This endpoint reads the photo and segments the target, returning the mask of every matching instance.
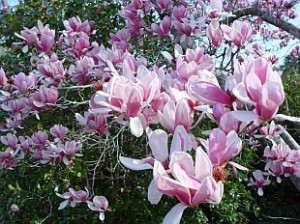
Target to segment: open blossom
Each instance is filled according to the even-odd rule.
[[[219,47],[221,44],[223,40],[223,35],[222,30],[218,26],[215,30],[212,25],[213,24],[209,24],[206,31],[207,32],[207,36],[210,41],[215,47]]]
[[[84,126],[86,131],[89,132],[98,131],[96,132],[105,133],[107,130],[107,123],[106,119],[103,115],[99,114],[95,114],[88,112],[84,112],[84,116],[83,116],[78,113],[75,114],[76,118],[80,125]]]
[[[251,104],[255,106],[257,115],[263,120],[268,121],[272,119],[276,114],[278,110],[280,105],[283,103],[285,96],[281,79],[279,73],[273,69],[270,62],[263,58],[259,57],[254,60],[250,61],[247,66],[243,70],[243,77],[241,82],[233,89],[233,93],[240,101]]]
[[[37,149],[41,149],[43,147],[47,144],[48,144],[48,136],[46,132],[42,131],[37,131],[39,132],[34,133],[31,138],[31,145],[36,147]]]
[[[263,189],[261,189],[265,186],[269,185],[271,181],[269,179],[265,179],[264,174],[267,175],[260,170],[257,170],[253,172],[253,174],[254,180],[251,176],[250,180],[250,184],[249,182],[248,186],[254,186],[258,188],[257,192],[259,196],[263,196]]]
[[[30,73],[27,77],[23,72],[20,72],[19,74],[13,77],[13,84],[16,89],[21,93],[25,93],[29,91],[31,89],[35,87],[36,87],[37,83],[37,78],[35,74],[34,73]]]
[[[84,56],[77,60],[76,59],[75,65],[71,65],[69,68],[68,73],[71,77],[72,82],[76,83],[85,84],[89,83],[90,79],[90,73],[92,73],[92,70],[94,66],[94,60],[90,57]]]
[[[55,125],[51,128],[50,129],[50,133],[56,138],[62,140],[67,135],[69,131],[68,128],[61,125]]]
[[[110,33],[110,41],[111,45],[117,47],[115,48],[121,49],[124,53],[126,50],[131,51],[132,49],[132,47],[130,43],[129,42],[131,38],[130,32],[129,31],[125,29],[122,29],[118,31],[117,34],[114,34]]]
[[[188,132],[190,130],[192,123],[193,114],[187,101],[188,100],[182,99],[175,106],[175,102],[173,100],[169,100],[165,105],[162,111],[158,111],[158,115],[160,122],[164,128],[166,128],[169,132],[173,133],[178,125],[182,125]]]
[[[103,196],[96,196],[93,198],[93,202],[89,201],[87,201],[88,206],[92,211],[96,211],[99,212],[99,218],[102,222],[105,218],[105,213],[108,209],[109,204],[107,199]]]
[[[42,56],[44,57],[38,60],[37,68],[40,74],[45,77],[45,82],[46,84],[50,84],[56,86],[60,85],[63,81],[65,81],[66,72],[63,65],[64,60],[58,60],[57,54],[53,53],[52,53],[50,57],[46,55]]]
[[[207,150],[208,155],[214,167],[215,166],[219,166],[228,161],[232,158],[239,154],[242,148],[242,141],[234,130],[231,131],[227,134],[219,128],[214,128],[216,129],[213,129],[209,136],[208,142],[203,140],[202,142],[205,146]]]
[[[279,136],[280,132],[281,131],[278,131],[274,121],[273,121],[269,124],[267,124],[267,125],[260,128],[261,134],[259,134],[253,135],[257,138],[261,138],[263,137],[267,139],[272,139],[276,137],[277,136]]]
[[[69,191],[62,194],[56,193],[57,196],[63,199],[65,199],[64,201],[60,203],[58,210],[64,209],[70,202],[71,207],[75,207],[77,203],[87,202],[87,200],[89,196],[89,192],[87,188],[86,187],[84,192],[84,190],[75,191],[73,188],[69,188]]]
[[[249,38],[251,34],[251,27],[249,22],[247,21],[243,21],[235,20],[232,25],[232,27],[222,24],[221,27],[225,37],[227,40],[231,40],[238,48],[242,47]]]
[[[139,137],[142,135],[146,125],[146,120],[143,113],[144,108],[148,107],[153,99],[156,93],[159,93],[161,85],[161,81],[156,71],[149,71],[144,65],[140,65],[136,70],[136,78],[135,75],[135,71],[127,67],[122,77],[115,70],[113,76],[107,84],[102,91],[98,91],[90,100],[91,112],[102,114],[104,115],[119,114],[117,121],[124,124],[126,119],[129,119],[129,125],[131,132],[134,136]]]
[[[63,144],[64,143],[59,142],[57,146],[53,145],[51,145],[51,148],[58,154],[60,158],[62,157],[63,162],[67,165],[71,164],[70,163],[70,159],[74,158],[76,156],[81,156],[83,155],[79,153],[82,147],[82,145],[81,143],[77,143],[73,140],[74,141],[67,141]]]
[[[40,86],[40,87],[39,91],[36,91],[29,99],[29,101],[30,105],[38,111],[40,111],[44,109],[46,109],[56,104],[56,102],[58,98],[58,89],[53,86],[49,87],[51,88],[47,88],[44,86]]]
[[[13,134],[12,133],[8,133],[6,136],[1,136],[1,143],[11,148],[11,149],[15,149],[17,146],[18,141],[17,137]]]
[[[154,164],[153,175],[156,187],[158,192],[169,196],[175,196],[181,202],[173,207],[169,212],[164,219],[164,224],[173,223],[179,224],[184,209],[188,207],[194,207],[204,203],[208,203],[219,204],[223,196],[223,184],[221,181],[217,182],[213,177],[213,170],[212,165],[208,157],[201,148],[197,148],[196,151],[195,165],[191,156],[185,152],[174,152],[171,156],[168,170],[166,170],[162,164],[156,160]]]
[[[80,18],[77,16],[78,17],[73,17],[69,19],[64,21],[63,23],[67,32],[83,32],[89,35],[93,34],[92,29],[94,26],[94,22],[86,20],[82,22]]]
[[[17,119],[21,120],[22,116],[22,115],[26,115],[29,112],[30,108],[28,105],[28,100],[25,98],[19,98],[17,99],[12,99],[7,102],[2,104],[1,107],[3,110],[8,112],[12,115],[14,115]]]
[[[170,35],[171,25],[171,21],[169,17],[167,16],[165,16],[161,22],[160,25],[155,24],[157,23],[152,23],[151,25],[151,29],[148,31],[154,32],[152,33],[156,34],[161,37],[168,37]]]
[[[38,51],[48,53],[50,52],[52,47],[55,43],[55,31],[50,29],[48,23],[45,27],[38,19],[38,27],[34,27],[30,29],[26,28],[26,27],[22,30],[20,34],[16,34],[16,36],[24,40],[26,44],[26,45],[23,49],[24,52],[27,52],[28,48],[28,46],[34,46]]]

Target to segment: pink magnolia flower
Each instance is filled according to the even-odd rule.
[[[27,52],[28,48],[28,46],[34,46],[38,51],[48,53],[50,52],[52,47],[55,43],[55,31],[50,29],[48,23],[45,27],[38,19],[38,27],[34,27],[31,29],[26,28],[26,27],[21,31],[21,35],[17,34],[15,35],[18,37],[24,40],[27,46],[26,45],[23,49],[24,52]]]
[[[20,72],[18,75],[14,76],[13,80],[13,84],[17,89],[20,93],[25,93],[29,91],[29,90],[35,88],[37,84],[37,78],[35,74],[34,73],[30,73],[27,77],[23,72]]]
[[[195,61],[188,62],[183,60],[183,58],[177,58],[176,63],[176,70],[177,74],[185,80],[187,81],[191,76],[196,75],[198,74],[199,68],[199,67]]]
[[[183,19],[186,17],[187,9],[185,6],[181,5],[173,7],[172,12],[172,17],[180,22],[183,22]]]
[[[225,38],[232,41],[238,48],[242,47],[247,40],[248,40],[251,35],[251,29],[250,25],[248,21],[243,21],[235,20],[232,25],[232,27],[222,24],[221,26],[222,30],[224,33]]]
[[[21,120],[23,114],[24,115],[25,115],[30,111],[30,107],[28,105],[28,100],[25,98],[17,98],[19,99],[14,99],[10,100],[6,103],[3,103],[1,106],[1,108],[5,111],[9,112],[10,114],[15,116],[17,119]]]
[[[211,9],[209,13],[209,17],[211,20],[211,24],[213,29],[216,30],[219,26],[219,18],[222,14],[223,9],[223,5],[222,0],[211,0],[210,3],[210,7]]]
[[[193,114],[187,101],[188,100],[182,99],[175,105],[174,101],[173,100],[169,100],[165,105],[163,109],[163,111],[158,111],[158,115],[160,122],[164,128],[166,128],[169,132],[173,133],[178,125],[182,125],[187,131],[189,131],[191,127],[193,118]]]
[[[223,40],[223,34],[220,28],[221,27],[217,27],[215,30],[212,25],[213,24],[209,24],[206,31],[207,35],[207,36],[210,41],[215,47],[219,47],[221,44]]]
[[[277,182],[280,183],[281,181],[281,176],[283,175],[287,177],[292,175],[300,176],[300,152],[297,150],[291,150],[288,145],[284,143],[276,144],[274,141],[272,147],[267,146],[264,151],[264,157],[268,158],[267,159],[267,162],[265,166],[265,170],[270,172],[271,174],[277,178]]]
[[[189,23],[188,21],[184,20],[182,21],[184,22],[179,22],[178,20],[174,20],[173,23],[173,24],[175,28],[178,32],[178,34],[176,38],[180,43],[184,43],[189,46],[190,45],[192,44],[192,36],[195,35],[195,36],[199,34],[200,30],[200,29],[197,25]]]
[[[93,67],[95,66],[94,61],[91,57],[86,56],[82,56],[79,60],[76,60],[75,65],[71,65],[69,68],[68,73],[69,75],[70,73],[72,82],[77,83],[84,84],[88,84],[90,81],[90,77],[89,77],[92,72]]]
[[[170,34],[171,25],[171,21],[169,17],[167,16],[165,16],[161,22],[159,26],[157,24],[153,23],[151,24],[151,28],[152,29],[148,30],[156,34],[160,37],[168,37]]]
[[[40,74],[45,77],[45,80],[46,84],[49,84],[57,86],[59,85],[65,80],[66,72],[63,66],[63,62],[65,61],[58,60],[57,55],[54,53],[52,53],[50,58],[46,55],[42,56],[44,57],[38,61],[37,68]]]
[[[20,149],[21,149],[23,153],[28,153],[30,149],[31,143],[30,144],[31,139],[28,137],[20,136],[18,137],[20,144]]]
[[[164,11],[169,10],[172,6],[172,1],[170,0],[157,0],[156,3],[161,13],[164,13]]]
[[[49,141],[48,143],[48,136],[46,132],[42,131],[39,131],[35,133],[31,136],[31,145],[37,148],[38,149],[40,149],[46,145],[48,145]]]
[[[105,218],[105,213],[108,209],[109,204],[107,199],[103,196],[96,196],[93,198],[93,202],[89,201],[87,201],[88,206],[92,211],[96,211],[99,212],[99,218],[102,222]]]
[[[213,105],[217,103],[228,105],[232,105],[232,104],[234,100],[229,93],[225,91],[221,88],[217,79],[215,75],[210,72],[206,70],[204,70],[200,72],[200,76],[198,77],[192,77],[189,79],[188,88],[189,92],[198,99],[202,100],[201,101],[210,105]]]
[[[107,115],[119,113],[118,122],[124,124],[125,124],[124,119],[129,119],[129,125],[131,132],[134,136],[139,137],[143,134],[143,131],[146,127],[146,121],[145,117],[142,113],[144,109],[149,106],[154,97],[160,90],[161,84],[160,79],[155,71],[150,72],[145,66],[141,65],[137,68],[136,77],[129,71],[122,76],[120,76],[115,70],[113,76],[102,91],[98,91],[90,101],[90,107],[92,108],[91,112]]]
[[[55,147],[54,148],[52,144],[49,145],[45,145],[45,147],[40,149],[37,148],[35,151],[34,150],[31,156],[36,159],[42,164],[46,164],[52,162],[61,162],[62,160],[62,156],[59,154],[58,153]]]
[[[17,166],[18,162],[19,164],[19,160],[20,159],[16,158],[16,151],[10,148],[7,148],[4,152],[0,152],[0,168],[9,168]]]
[[[197,148],[196,150],[195,165],[191,156],[185,152],[174,152],[171,156],[170,162],[168,171],[164,167],[159,161],[155,161],[153,172],[154,181],[158,191],[169,196],[175,196],[181,202],[172,208],[164,219],[164,223],[179,223],[184,209],[188,207],[194,207],[204,203],[208,203],[219,204],[223,196],[223,183],[220,181],[216,182],[213,177],[213,170],[212,165],[208,157],[201,148]]]
[[[75,113],[76,119],[79,123],[80,125],[84,126],[86,131],[91,132],[96,131],[102,133],[106,133],[107,131],[107,121],[105,117],[103,115],[99,114],[95,114],[88,112],[84,112],[84,116],[80,115],[79,113]]]
[[[130,43],[129,42],[131,38],[131,35],[129,31],[125,29],[122,29],[118,31],[116,35],[112,33],[110,33],[110,41],[111,45],[117,47],[115,48],[121,49],[124,53],[126,50],[131,51],[132,49],[132,47]]]
[[[60,204],[58,210],[62,210],[63,209],[70,203],[71,207],[75,207],[77,203],[87,202],[87,200],[89,196],[89,192],[87,188],[86,187],[84,192],[84,190],[75,191],[73,188],[69,188],[69,191],[62,194],[56,193],[57,196],[66,200],[61,203]]]
[[[234,130],[231,131],[227,134],[219,128],[215,128],[210,133],[208,141],[202,140],[202,142],[204,145],[207,151],[208,156],[212,162],[213,166],[220,166],[228,161],[232,158],[239,154],[242,148],[242,141]]]
[[[257,138],[263,138],[261,137],[268,139],[272,139],[282,133],[279,132],[281,131],[277,131],[277,129],[276,125],[274,121],[272,121],[269,125],[267,122],[266,126],[261,127],[260,130],[261,134],[257,134],[253,136]]]
[[[256,186],[258,188],[257,192],[259,196],[263,196],[263,189],[261,189],[265,186],[269,185],[271,181],[269,179],[265,179],[264,174],[267,175],[260,170],[257,170],[253,172],[253,174],[254,180],[251,176],[250,181],[250,183],[248,183],[248,186]]]
[[[8,133],[6,136],[2,136],[0,137],[1,141],[1,143],[7,146],[12,149],[15,149],[17,146],[18,141],[17,137],[13,134],[12,133]]]
[[[35,92],[29,99],[30,105],[38,111],[40,111],[44,109],[46,109],[55,105],[58,97],[58,92],[56,87],[52,86],[50,88],[46,88],[46,87],[42,85],[39,90],[40,91]]]
[[[88,36],[92,34],[93,34],[92,29],[94,26],[94,22],[86,20],[83,23],[79,17],[73,17],[69,19],[64,21],[63,23],[65,27],[67,32],[83,32],[87,34]]]
[[[89,35],[84,32],[62,32],[64,33],[60,36],[59,43],[61,45],[66,49],[65,51],[69,54],[77,58],[79,58],[82,56],[86,55],[87,52],[91,45],[89,39]]]
[[[276,114],[280,105],[283,103],[285,97],[282,82],[280,76],[277,71],[273,70],[270,62],[263,58],[259,57],[249,63],[245,69],[243,76],[243,81],[238,84],[232,91],[235,96],[240,100],[245,103],[249,103],[255,106],[256,112],[262,120],[268,121],[272,119]]]
[[[53,145],[51,145],[51,148],[56,152],[57,152],[62,159],[65,165],[69,165],[70,163],[70,159],[72,159],[76,156],[82,156],[82,154],[78,153],[81,149],[82,148],[82,144],[81,143],[77,143],[73,140],[74,141],[67,141],[63,144],[64,143],[59,142],[57,146]]]
[[[61,139],[60,140],[64,139],[66,135],[67,135],[69,131],[68,128],[61,125],[54,125],[51,129],[50,127],[50,132],[57,140]]]

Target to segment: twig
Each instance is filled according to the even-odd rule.
[[[263,214],[264,217],[275,220],[291,220],[289,221],[293,220],[296,221],[300,221],[300,219],[287,217],[276,217],[265,215]]]
[[[300,118],[289,116],[282,114],[278,114],[274,117],[274,121],[277,123],[283,123],[287,121],[291,122],[297,126],[300,126]]]

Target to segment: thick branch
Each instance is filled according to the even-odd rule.
[[[277,19],[268,14],[264,13],[260,8],[246,8],[237,11],[233,13],[233,16],[225,19],[220,23],[225,23],[229,24],[233,22],[235,20],[241,17],[249,15],[261,17],[264,21],[273,25],[287,32],[293,36],[298,39],[300,39],[300,28],[299,28],[288,22],[280,19]]]

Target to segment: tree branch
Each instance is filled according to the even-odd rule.
[[[237,11],[233,13],[233,16],[227,18],[219,22],[226,24],[230,24],[234,21],[244,16],[252,15],[253,16],[257,16],[261,18],[266,22],[271,24],[287,32],[293,36],[298,39],[300,39],[300,28],[299,28],[288,22],[280,19],[277,19],[268,14],[264,13],[260,8],[246,8]]]

